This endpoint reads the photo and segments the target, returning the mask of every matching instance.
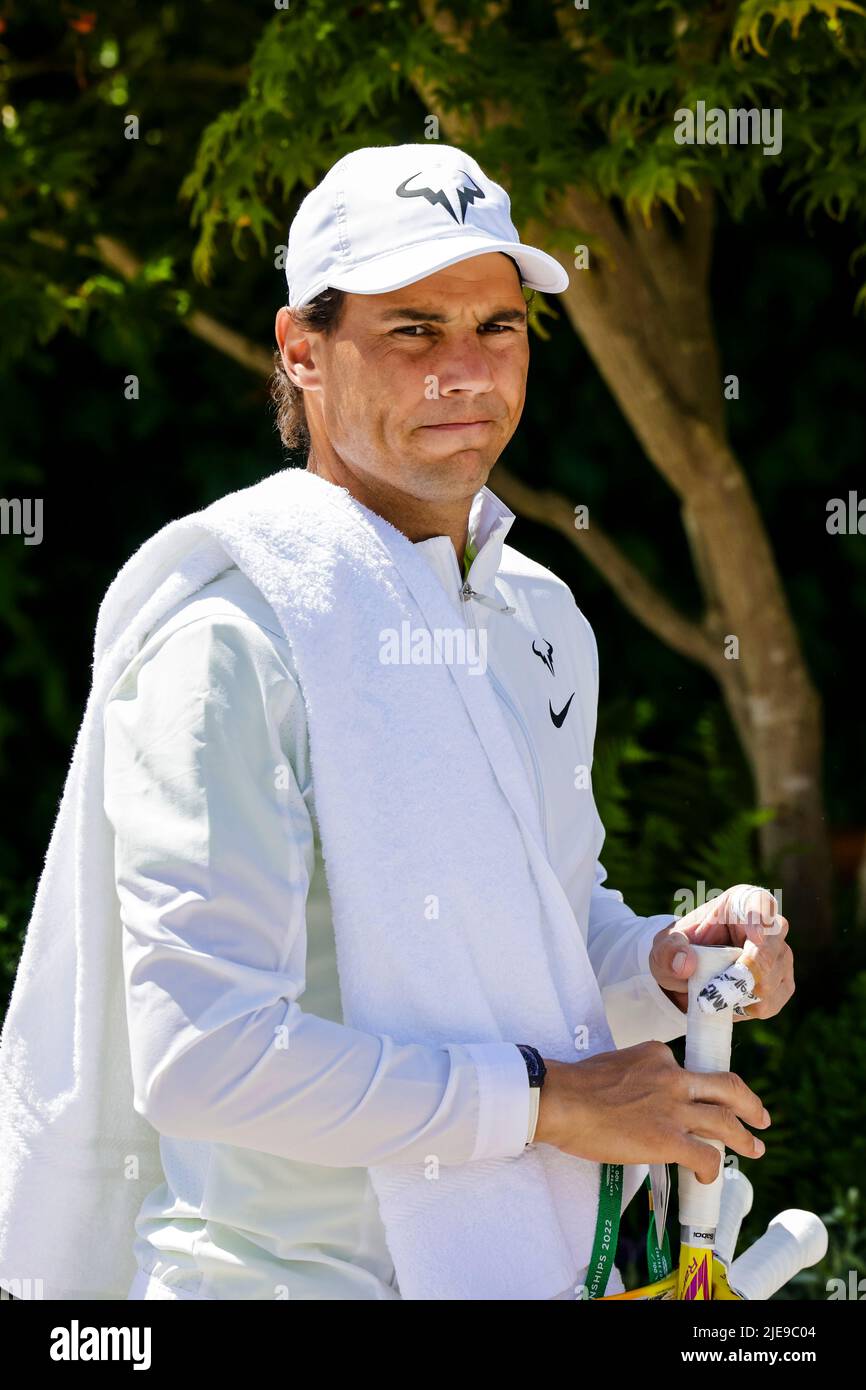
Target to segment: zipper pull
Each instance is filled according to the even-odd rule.
[[[462,601],[466,602],[473,598],[478,602],[483,604],[497,611],[508,614],[512,614],[517,610],[507,605],[503,606],[498,605],[496,601],[473,590],[467,578],[461,586],[461,597]]]

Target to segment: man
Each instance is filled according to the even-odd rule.
[[[137,1111],[159,1132],[164,1181],[146,1196],[136,1221],[134,1298],[398,1299],[403,1296],[368,1170],[389,1165],[482,1164],[546,1147],[585,1160],[625,1165],[624,1206],[653,1162],[685,1163],[707,1183],[720,1167],[709,1137],[750,1158],[763,1150],[745,1126],[770,1123],[759,1099],[737,1075],[688,1075],[663,1043],[683,1033],[687,981],[697,962],[688,942],[754,944],[761,999],[746,1016],[769,1017],[794,989],[786,923],[757,888],[750,902],[775,928],[739,926],[729,894],[686,918],[637,918],[604,882],[597,855],[605,835],[589,791],[576,773],[591,766],[598,678],[594,636],[563,582],[504,543],[515,517],[484,484],[517,426],[524,402],[529,349],[524,285],[557,293],[568,283],[556,261],[518,241],[504,192],[463,152],[446,145],[361,149],[339,161],[301,206],[291,230],[287,266],[289,305],[277,312],[278,400],[283,438],[309,440],[306,469],[407,536],[466,618],[520,758],[546,859],[568,899],[601,994],[616,1047],[571,1061],[538,1053],[531,1035],[487,1042],[409,1043],[345,1024],[323,857],[305,692],[292,647],[271,605],[241,568],[233,564],[161,616],[114,684],[105,703],[105,812],[114,832],[116,885],[122,922],[125,999]],[[574,1298],[586,1261],[555,1291],[534,1296]],[[344,813],[363,822],[373,804],[351,804]],[[404,809],[392,807],[396,837]]]

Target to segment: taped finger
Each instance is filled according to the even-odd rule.
[[[728,1007],[745,1014],[745,1008],[760,1001],[754,972],[745,958],[741,956],[738,960],[707,982],[698,995],[698,1006],[701,1011],[708,1014],[719,1013]]]

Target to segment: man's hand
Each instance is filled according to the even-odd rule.
[[[572,1064],[545,1059],[548,1071],[541,1093],[535,1141],[552,1144],[563,1152],[605,1163],[677,1163],[692,1169],[701,1183],[712,1182],[718,1175],[722,1160],[719,1151],[696,1136],[714,1139],[747,1158],[759,1158],[765,1147],[741,1122],[763,1129],[771,1123],[759,1097],[733,1072],[697,1073],[680,1067],[667,1044],[651,1040],[619,1051],[598,1054]]]
[[[773,1017],[788,1002],[795,989],[792,951],[785,941],[790,926],[787,919],[776,912],[775,898],[765,890],[747,885],[735,885],[656,934],[650,957],[650,970],[662,990],[684,1013],[687,1009],[689,980],[698,962],[691,945],[706,946],[731,945],[744,947],[743,957],[753,974],[759,1002],[748,1006],[744,1014],[734,1014],[734,1020]],[[732,903],[733,898],[750,919],[742,923]]]

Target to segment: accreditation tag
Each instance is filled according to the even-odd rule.
[[[672,1261],[668,1237],[662,1217],[666,1213],[669,1188],[669,1174],[666,1165],[651,1165],[646,1181],[649,1192],[650,1219],[647,1234],[646,1245],[647,1263],[650,1282],[654,1283],[664,1279],[672,1271]],[[664,1174],[664,1178],[657,1178],[657,1186],[652,1183],[653,1168],[661,1168]]]
[[[667,1164],[649,1164],[649,1175],[652,1200],[651,1205],[655,1215],[656,1237],[659,1247],[663,1244],[671,1185],[669,1168]]]

